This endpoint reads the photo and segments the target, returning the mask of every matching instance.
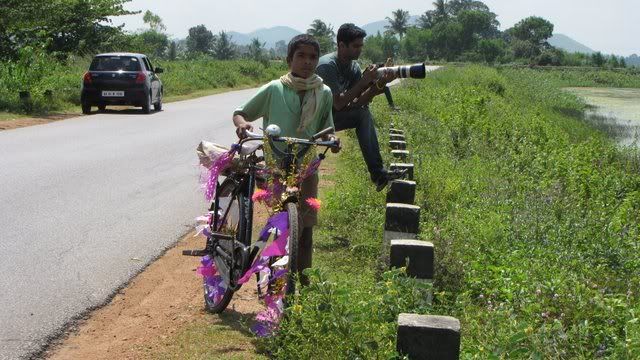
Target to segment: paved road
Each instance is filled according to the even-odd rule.
[[[256,90],[245,90],[165,105],[164,111],[147,115],[132,111],[97,114],[36,126],[0,132],[0,359],[12,359],[28,356],[39,349],[73,317],[104,302],[111,294],[192,227],[192,219],[205,210],[206,205],[197,181],[199,172],[194,149],[202,138],[229,145],[235,138],[230,119],[233,109],[247,99]]]

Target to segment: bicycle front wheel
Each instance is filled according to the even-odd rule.
[[[297,204],[291,202],[286,204],[286,210],[288,215],[289,237],[289,255],[288,253],[289,259],[287,266],[287,284],[285,296],[285,306],[290,303],[286,298],[296,293],[295,292],[298,278],[298,254],[299,230],[300,232]]]

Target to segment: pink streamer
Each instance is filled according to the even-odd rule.
[[[209,174],[207,182],[205,188],[205,200],[210,201],[215,195],[217,185],[217,181],[220,174],[232,163],[234,155],[237,151],[237,146],[232,146],[231,150],[226,153],[222,154],[219,158],[214,161],[209,170]]]

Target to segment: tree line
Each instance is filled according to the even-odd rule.
[[[64,59],[70,55],[89,55],[103,51],[128,51],[145,53],[157,58],[174,59],[213,58],[223,60],[241,58],[248,58],[267,64],[270,59],[283,59],[286,55],[286,44],[284,39],[276,43],[274,48],[266,49],[265,43],[254,37],[248,45],[237,45],[227,31],[221,31],[215,34],[203,25],[192,26],[185,40],[171,40],[161,18],[148,10],[142,14],[145,28],[134,32],[125,32],[122,25],[114,25],[112,18],[123,15],[140,14],[141,12],[125,10],[123,5],[131,0],[4,0],[0,5],[0,61],[15,60],[25,56],[29,51],[42,53]],[[433,3],[433,9],[425,11],[413,22],[408,10],[396,9],[387,19],[388,24],[382,33],[368,35],[362,57],[373,62],[381,62],[390,57],[411,61],[437,60],[444,61],[481,62],[492,64],[518,64],[626,67],[625,59],[614,55],[569,53],[550,45],[548,40],[553,34],[554,24],[538,16],[527,17],[505,31],[499,30],[500,24],[495,13],[481,0],[438,0]],[[322,54],[336,49],[334,28],[320,19],[314,19],[306,32],[319,40]]]
[[[411,61],[435,60],[508,64],[590,66],[626,67],[625,59],[614,55],[570,53],[549,44],[548,40],[553,35],[554,25],[544,18],[533,16],[523,19],[510,28],[503,31],[499,30],[500,24],[495,13],[482,1],[472,0],[438,0],[433,3],[434,9],[425,11],[413,24],[408,11],[400,9],[393,12],[391,17],[387,17],[388,24],[383,34],[378,33],[367,38],[364,50],[364,56],[376,62],[382,61],[388,57],[399,57]]]

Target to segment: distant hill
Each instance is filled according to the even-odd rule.
[[[239,45],[248,45],[253,38],[257,38],[266,43],[265,48],[274,48],[277,41],[284,40],[287,44],[290,39],[296,35],[303,33],[288,26],[275,26],[277,27],[259,29],[246,34],[232,31],[228,32],[232,37],[232,41]]]
[[[553,46],[562,49],[568,52],[578,53],[582,53],[591,54],[596,52],[594,50],[582,44],[563,34],[555,34],[547,41]]]

